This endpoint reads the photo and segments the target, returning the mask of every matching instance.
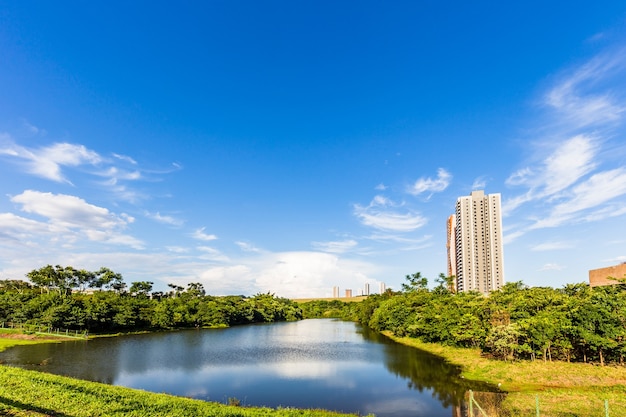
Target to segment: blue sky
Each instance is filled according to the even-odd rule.
[[[403,1],[290,2],[286,1],[82,2],[0,1],[0,279],[23,279],[26,272],[52,263],[94,270],[104,265],[123,274],[126,282],[153,280],[156,290],[166,290],[168,283],[202,282],[211,295],[269,292],[286,297],[330,296],[335,285],[358,294],[366,282],[376,291],[380,282],[398,290],[406,275],[419,271],[432,282],[446,268],[445,219],[453,212],[456,198],[477,189],[503,195],[505,280],[556,287],[588,280],[588,270],[626,262],[626,6],[614,1],[578,2],[469,2]]]

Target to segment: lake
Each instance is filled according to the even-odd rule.
[[[225,329],[207,329],[135,335],[15,347],[0,353],[0,360],[8,365],[145,390],[225,403],[235,398],[243,405],[277,407],[318,408],[363,414],[373,413],[381,417],[426,416],[432,417],[459,415],[462,399],[468,390],[495,391],[494,387],[461,379],[457,368],[430,354],[398,344],[385,337],[355,323],[326,319],[283,323],[239,326]]]

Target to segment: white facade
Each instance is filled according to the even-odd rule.
[[[456,224],[456,215],[454,214],[448,217],[447,224],[447,238],[446,242],[447,254],[447,268],[448,276],[457,276],[456,265],[456,240],[455,236]],[[454,288],[456,290],[456,284]]]
[[[447,236],[454,236],[454,255],[456,259],[456,291],[476,291],[487,294],[504,286],[502,236],[501,201],[500,194],[493,194],[485,195],[483,191],[473,191],[470,196],[459,198],[456,203],[455,224],[453,232],[449,232]]]

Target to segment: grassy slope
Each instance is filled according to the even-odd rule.
[[[604,416],[604,401],[609,400],[610,416],[626,416],[626,366],[593,366],[589,364],[535,361],[507,362],[491,360],[481,357],[479,349],[462,349],[421,342],[415,339],[391,337],[398,342],[431,352],[445,358],[450,362],[462,366],[464,378],[484,381],[497,385],[509,393],[503,405],[512,415],[535,416],[535,397],[539,397],[541,417],[558,416],[577,416],[581,417]]]

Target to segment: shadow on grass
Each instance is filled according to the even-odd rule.
[[[72,417],[72,416],[49,409],[35,406],[10,399],[0,396],[0,403],[15,408],[27,411],[32,411],[43,414],[47,416],[62,417]],[[4,411],[0,411],[0,416],[3,415],[11,416],[13,414],[5,413]]]

